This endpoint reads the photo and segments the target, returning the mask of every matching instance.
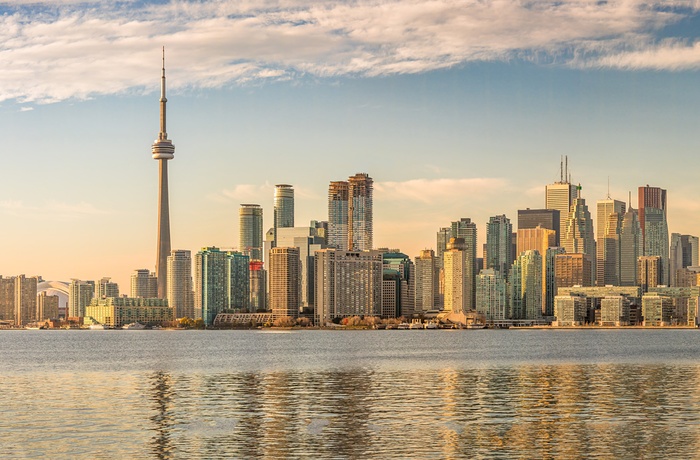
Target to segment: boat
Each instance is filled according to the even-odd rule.
[[[400,323],[397,328],[397,329],[402,330],[408,330],[410,327],[411,326],[407,323]]]
[[[438,329],[439,327],[437,323],[432,321],[429,322],[425,324],[425,329]]]
[[[38,326],[26,326],[25,329],[28,330],[39,330],[43,328],[39,326]]]
[[[484,329],[486,326],[486,324],[482,323],[471,323],[463,326],[464,329]]]
[[[98,323],[94,323],[89,326],[90,331],[91,330],[105,330],[109,328],[106,325]]]
[[[145,329],[146,326],[138,322],[134,322],[123,326],[122,329],[129,330],[141,330]]]
[[[424,329],[424,327],[423,323],[419,322],[414,322],[410,324],[409,329]]]

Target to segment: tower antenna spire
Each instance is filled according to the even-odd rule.
[[[609,200],[611,199],[610,190],[610,178],[608,175],[607,190],[607,199]]]
[[[564,172],[563,167],[564,169],[563,162],[564,164],[563,156],[563,154],[560,158],[560,183],[564,183]]]

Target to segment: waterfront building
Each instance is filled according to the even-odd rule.
[[[111,282],[111,278],[107,277],[103,277],[103,278],[95,282],[95,297],[99,298],[114,297],[119,297],[119,287],[117,283]]]
[[[341,250],[348,250],[349,189],[349,185],[347,181],[334,181],[330,183],[328,194],[328,247]]]
[[[641,229],[638,216],[638,211],[629,206],[622,219],[619,242],[620,250],[620,285],[627,286],[632,286],[636,285],[638,276],[637,269],[639,256],[643,255]]]
[[[587,315],[587,300],[583,297],[572,295],[557,295],[555,298],[555,310],[556,320],[553,324],[553,326],[579,326],[585,324]]]
[[[437,263],[437,259],[433,250],[422,250],[419,256],[415,258],[415,292],[414,296],[415,302],[414,311],[418,313],[441,308],[439,289],[439,269]]]
[[[24,325],[37,320],[37,291],[38,277],[27,277],[24,275],[20,275],[15,278],[14,288],[15,286],[15,324],[19,326]]]
[[[247,256],[235,251],[223,251],[215,247],[205,247],[195,255],[195,300],[194,304],[195,316],[203,319],[206,325],[212,325],[217,314],[229,311],[248,311],[250,298],[249,287],[249,271],[250,261]]]
[[[251,260],[249,268],[249,275],[250,279],[249,283],[250,287],[250,293],[249,312],[254,313],[267,311],[267,298],[266,296],[267,290],[266,286],[267,282],[267,272],[264,268],[263,262],[256,260]]]
[[[15,317],[15,277],[2,277],[0,274],[0,321],[14,321]]]
[[[48,295],[45,290],[37,295],[37,311],[36,320],[41,321],[47,319],[57,319],[59,316],[59,297],[56,295]]]
[[[643,326],[667,326],[672,324],[671,321],[673,310],[673,299],[669,297],[660,295],[656,292],[648,292],[642,298],[642,304]]]
[[[382,299],[383,269],[382,254],[378,251],[343,251],[335,249],[323,249],[315,253],[315,291],[314,316],[316,325],[325,325],[333,319],[354,316],[377,316],[381,314]]]
[[[263,210],[261,206],[257,204],[241,204],[239,210],[239,250],[246,255],[252,260],[263,260]]]
[[[521,280],[521,310],[524,315],[522,319],[534,320],[542,318],[542,257],[538,250],[529,250],[523,252],[519,257]]]
[[[573,254],[578,253],[584,254],[589,258],[591,265],[590,279],[586,280],[586,285],[591,285],[595,282],[596,270],[595,260],[596,256],[596,245],[592,220],[584,198],[580,198],[580,184],[577,188],[577,194],[572,204],[569,216],[566,222],[563,245],[567,253]]]
[[[275,186],[274,199],[274,222],[273,226],[275,246],[277,246],[277,233],[279,228],[285,228],[294,227],[294,190],[292,186],[287,184],[279,184]]]
[[[151,272],[147,269],[137,269],[131,274],[130,293],[130,297],[137,298],[159,298],[159,294],[158,290],[159,288],[157,275]],[[164,274],[167,269],[163,270]],[[162,298],[167,298],[167,291],[166,296]]]
[[[354,251],[368,251],[373,249],[373,179],[369,177],[367,173],[359,173],[348,178],[348,248]]]
[[[638,196],[639,216],[642,239],[642,248],[644,256],[660,256],[660,284],[669,285],[670,281],[669,252],[669,238],[667,218],[667,207],[666,190],[656,187],[647,186],[638,188]]]
[[[518,229],[517,246],[517,251],[519,255],[528,250],[535,250],[545,255],[542,259],[542,273],[546,275],[548,268],[548,262],[550,267],[549,271],[553,273],[553,259],[546,257],[547,252],[551,247],[555,247],[556,237],[556,231],[539,226],[534,228]],[[552,309],[547,310],[548,286],[549,286],[544,278],[542,285],[543,290],[542,295],[543,302],[542,309],[543,314],[550,310],[550,317]],[[553,296],[557,294],[552,290],[551,301],[553,307]]]
[[[559,229],[559,239],[556,245],[564,246],[564,238],[571,209],[577,196],[577,188],[570,181],[568,170],[568,157],[565,164],[562,160],[560,175],[560,181],[545,186],[545,208],[559,211],[560,216]]]
[[[512,226],[510,220],[504,215],[498,215],[490,218],[487,224],[487,236],[485,262],[485,268],[498,270],[504,279],[508,279],[508,273],[513,260],[512,249]]]
[[[468,289],[467,285],[468,279],[467,256],[466,245],[463,238],[456,238],[452,237],[449,242],[446,250],[443,255],[443,261],[444,281],[445,285],[444,292],[444,301],[443,310],[458,313],[468,311],[467,303]]]
[[[95,293],[95,285],[93,281],[84,281],[76,279],[72,279],[69,288],[68,317],[85,317],[85,309],[91,302]]]
[[[486,269],[481,271],[476,280],[476,311],[484,315],[487,321],[492,322],[510,319],[510,313],[508,307],[508,302],[507,283],[502,274],[494,269]]]
[[[596,235],[597,239],[596,254],[596,275],[597,285],[603,286],[608,285],[620,285],[620,236],[623,217],[626,210],[626,206],[624,202],[612,199],[609,195],[606,200],[599,200],[597,203],[597,228]]]
[[[95,298],[86,308],[85,316],[91,318],[95,321],[106,326],[118,328],[136,322],[146,325],[161,325],[174,320],[173,310],[168,305],[167,299],[151,298],[109,297],[100,299]]]
[[[592,286],[591,279],[592,265],[589,256],[579,253],[572,254],[568,253],[564,253],[555,255],[555,283],[559,294],[561,287],[582,286]]]
[[[165,66],[164,47],[163,52],[161,79],[160,114],[160,131],[158,137],[152,145],[152,158],[158,161],[159,167],[158,206],[158,226],[156,267],[157,285],[156,297],[163,299],[167,297],[167,258],[170,254],[171,250],[169,211],[168,178],[167,161],[174,158],[175,147],[168,138],[166,126],[166,87]]]
[[[624,296],[619,295],[617,296],[607,296],[601,299],[600,324],[602,326],[628,326],[630,323],[630,299]]]
[[[689,326],[693,327],[697,325],[698,306],[700,303],[700,287],[696,286],[686,287],[663,287],[649,288],[649,294],[654,294],[671,299],[672,307],[670,318],[670,324],[675,325]]]
[[[549,246],[560,246],[560,240],[561,230],[560,232],[561,212],[557,209],[531,209],[530,208],[523,210],[518,210],[518,230],[525,229],[534,229],[538,227],[554,231],[555,241]],[[515,254],[515,256],[519,255],[519,252]],[[566,213],[568,216],[568,209]]]
[[[278,240],[277,245],[280,247],[296,247],[299,252],[299,258],[301,263],[300,272],[300,297],[301,307],[306,308],[313,308],[314,300],[314,253],[319,250],[324,249],[323,238],[317,235],[316,228],[312,227],[295,227],[289,228],[278,229]]]
[[[647,292],[650,287],[655,287],[663,284],[661,281],[661,258],[658,256],[642,256],[638,258],[638,270],[637,268],[638,276],[637,285],[641,287],[642,292]]]
[[[299,256],[299,249],[295,247],[276,247],[271,250],[269,271],[270,275],[270,297],[269,295],[270,308],[275,319],[280,318],[287,317],[298,318],[301,304],[300,295],[300,289],[301,279],[300,275],[301,263]]]
[[[175,318],[194,318],[194,296],[192,274],[192,264],[191,251],[187,250],[172,250],[168,260],[168,266],[167,270],[168,276],[167,290],[168,292],[167,296],[168,304],[173,310]]]

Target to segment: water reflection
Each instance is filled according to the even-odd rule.
[[[364,369],[312,372],[245,373],[198,376],[157,373],[150,376],[152,439],[152,451],[158,458],[183,457],[261,457],[266,458],[319,457],[366,458],[370,456],[440,458],[500,457],[507,458],[641,457],[694,457],[699,450],[697,426],[700,422],[699,371],[697,367],[622,365],[559,365],[402,372],[380,372]]]

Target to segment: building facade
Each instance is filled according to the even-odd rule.
[[[298,318],[301,304],[300,292],[301,282],[300,272],[301,270],[301,262],[299,256],[299,249],[295,247],[278,247],[272,249],[270,255],[270,265],[269,269],[270,281],[269,298],[270,308],[275,319],[285,317]]]
[[[168,273],[167,296],[168,304],[173,310],[174,318],[194,318],[194,295],[192,275],[192,262],[191,251],[187,250],[172,250],[168,260]]]
[[[263,249],[264,245],[263,238],[263,210],[261,206],[257,204],[241,204],[239,210],[239,250],[253,260],[263,261]]]

